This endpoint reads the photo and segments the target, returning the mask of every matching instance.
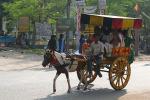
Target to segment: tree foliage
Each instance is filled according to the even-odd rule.
[[[107,13],[112,15],[125,16],[134,16],[132,15],[133,13],[133,9],[135,4],[135,0],[107,0]]]
[[[14,26],[14,25],[21,16],[26,16],[30,17],[31,22],[34,24],[36,22],[48,22],[52,24],[55,24],[56,23],[56,19],[60,17],[64,16],[64,13],[66,6],[67,1],[59,0],[12,0],[12,2],[7,2],[3,3],[3,7],[6,13],[7,13],[7,17],[9,25],[7,26]]]
[[[31,20],[37,20],[35,21],[40,20],[38,21],[42,20],[42,21],[48,18],[55,18],[61,16],[63,13],[63,9],[65,8],[62,8],[66,5],[65,3],[67,2],[62,2],[59,0],[53,0],[49,1],[43,0],[13,0],[13,2],[9,3],[4,3],[3,5],[5,9],[6,12],[9,12],[9,15],[13,17],[15,19],[19,18],[21,16],[29,16],[33,19]]]
[[[4,4],[3,5],[3,6],[5,10],[9,15],[9,17],[8,18],[13,22],[12,20],[16,21],[19,17],[24,16],[29,16],[32,20],[33,21],[41,21],[39,22],[47,21],[50,23],[55,23],[57,18],[64,16],[65,16],[67,7],[67,0],[1,0],[0,2]],[[137,17],[138,15],[133,9],[136,3],[140,3],[141,7],[141,14],[146,24],[145,23],[145,27],[148,27],[150,22],[149,18],[150,14],[150,1],[148,0],[105,0],[107,1],[106,14],[114,15],[123,16]],[[87,6],[97,6],[97,4],[98,0],[85,0]],[[71,9],[71,16],[75,16],[76,12],[76,10],[72,11]],[[5,1],[12,1],[10,2],[3,3]]]
[[[136,2],[135,0],[106,0],[107,4],[106,10],[106,14],[113,15],[117,15],[120,16],[118,15],[123,16],[133,16],[133,8]],[[90,6],[91,5],[96,5],[94,6],[98,5],[98,0],[84,0],[86,1],[86,5]]]
[[[140,13],[142,16],[144,24],[144,31],[145,35],[149,33],[150,29],[149,27],[150,25],[150,8],[149,10],[150,6],[150,1],[148,0],[143,0],[145,1],[141,3],[141,13]]]

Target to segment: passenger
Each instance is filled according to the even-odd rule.
[[[117,31],[113,31],[115,32],[112,32],[112,40],[110,42],[113,46],[113,48],[116,48],[121,47],[121,40]]]
[[[79,49],[79,53],[82,53],[82,46],[85,41],[85,38],[83,34],[82,34],[79,41],[80,42]]]
[[[86,56],[88,56],[89,52],[89,49],[90,45],[87,41],[86,39],[84,43],[83,42],[82,50],[82,54]]]
[[[127,30],[124,30],[123,33],[125,45],[125,47],[130,47],[130,45],[134,43],[134,41],[129,35],[129,34]]]
[[[103,34],[103,35],[102,39],[101,39],[104,45],[104,56],[106,57],[110,57],[111,55],[113,46],[110,44],[110,40],[111,36],[110,38],[111,34]]]
[[[120,43],[120,47],[125,47],[124,36],[123,35],[123,31],[119,30],[118,32],[118,36],[119,36],[121,42]]]
[[[112,50],[113,46],[107,41],[105,41],[103,42],[104,46],[104,56],[107,57],[111,57]]]
[[[89,34],[88,36],[87,43],[91,44],[93,41],[93,34]]]
[[[104,48],[103,43],[99,41],[99,36],[98,35],[94,35],[95,37],[94,36],[95,41],[91,43],[90,47],[90,51],[87,61],[87,69],[89,73],[89,76],[93,75],[92,74],[92,65],[93,67],[92,63],[94,59],[96,63],[96,74],[100,77],[102,77],[102,73],[101,75],[99,65],[103,58]]]

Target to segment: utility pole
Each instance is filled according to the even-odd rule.
[[[136,29],[135,32],[135,56],[138,56],[139,54],[139,45],[140,41],[139,40],[140,38],[139,31],[140,33],[139,29]],[[139,2],[135,5],[134,10],[136,11],[137,17],[140,17],[141,10]]]
[[[66,50],[68,53],[69,47],[69,30],[67,28],[66,35]],[[67,18],[69,21],[70,17],[70,10],[71,0],[67,0]]]

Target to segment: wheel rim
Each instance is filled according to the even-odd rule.
[[[120,57],[116,59],[113,63],[109,71],[109,78],[111,86],[116,90],[120,90],[124,88],[128,83],[130,76],[131,72],[130,65],[128,63],[127,59],[123,57]]]
[[[93,82],[95,80],[96,76],[97,76],[95,71],[93,70],[92,69],[92,74],[90,78],[89,75],[89,74],[86,69],[82,72],[84,72],[83,75],[85,76],[84,81],[85,82],[86,80],[88,84]]]
[[[88,85],[89,84],[91,83],[96,79],[97,75],[94,69],[92,70],[92,74],[90,78],[89,75],[89,74],[85,66],[85,69],[78,70],[77,73],[79,80],[81,80],[81,75],[82,73],[83,77],[82,83],[85,84],[87,80]]]

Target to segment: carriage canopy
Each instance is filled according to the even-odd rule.
[[[104,15],[88,14],[82,14],[81,17],[81,25],[83,26],[87,25],[88,26],[101,26],[106,27],[110,29],[121,29],[123,30],[131,28],[136,29],[138,29],[142,27],[142,19],[138,18],[126,17],[118,16]]]

